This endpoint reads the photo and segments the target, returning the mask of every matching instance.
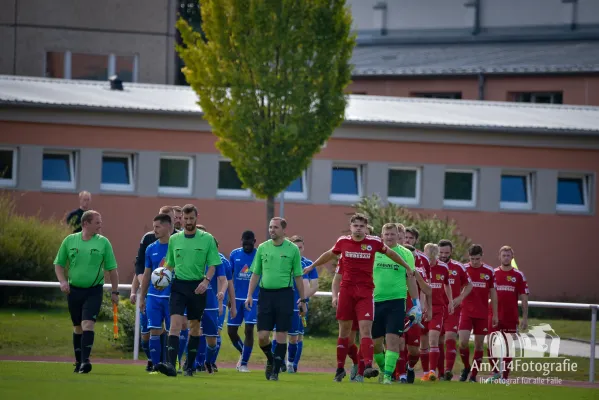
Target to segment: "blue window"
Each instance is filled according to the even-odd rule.
[[[589,181],[589,177],[558,177],[557,192],[557,208],[562,210],[581,211],[588,211],[588,196],[589,190],[588,185]]]
[[[56,188],[71,189],[75,187],[74,178],[74,160],[73,153],[58,153],[43,153],[42,176],[42,186],[48,188]]]
[[[331,197],[343,200],[348,200],[356,197],[360,197],[362,193],[360,167],[350,167],[338,166],[334,167],[333,166],[331,188]]]
[[[300,176],[291,183],[285,190],[285,192],[300,193],[304,192],[303,176]]]
[[[500,199],[502,208],[529,208],[532,206],[531,197],[531,174],[503,174],[501,177],[501,197]]]
[[[114,155],[103,156],[102,163],[102,189],[109,190],[114,190],[123,189],[128,190],[132,189],[132,156]]]

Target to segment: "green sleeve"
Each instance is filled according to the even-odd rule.
[[[104,238],[105,244],[105,248],[104,269],[105,271],[109,271],[113,270],[117,268],[117,264],[112,245],[111,245],[110,241],[106,238]]]
[[[222,262],[219,255],[214,238],[211,238],[207,256],[206,261],[206,265],[210,267],[211,266],[217,266],[221,264],[222,264]]]
[[[258,275],[262,275],[262,265],[261,250],[261,246],[259,246],[256,253],[250,269],[252,273]]]
[[[293,274],[295,277],[302,276],[303,274],[303,270],[301,264],[301,256],[299,250],[299,249],[294,243],[293,248],[294,246],[293,253],[294,251],[293,262]]]
[[[58,265],[64,268],[66,267],[68,256],[68,244],[70,236],[69,234],[62,242],[55,259],[54,261],[54,265]]]
[[[175,266],[174,253],[173,249],[174,235],[169,238],[167,253],[165,263],[165,267],[167,267],[174,270]]]

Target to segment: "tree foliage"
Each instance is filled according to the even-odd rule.
[[[416,227],[419,232],[418,248],[422,249],[426,243],[437,243],[442,239],[448,239],[452,241],[453,245],[453,253],[452,258],[461,261],[467,261],[467,250],[471,243],[470,239],[461,234],[455,220],[447,218],[442,219],[435,216],[423,215],[412,212],[406,208],[390,203],[384,204],[376,194],[369,197],[363,197],[360,202],[355,205],[356,212],[360,212],[366,214],[369,218],[369,223],[373,226],[375,235],[379,235],[384,224],[389,222],[400,223],[407,227],[412,226]]]
[[[343,120],[347,101],[344,90],[351,80],[350,60],[355,41],[351,33],[351,14],[344,0],[202,0],[201,14],[203,37],[182,17],[176,24],[184,44],[176,48],[185,63],[184,73],[187,81],[199,97],[199,104],[215,135],[219,138],[216,145],[223,155],[229,158],[245,188],[250,188],[257,197],[269,199],[267,210],[274,209],[274,197],[281,192],[307,168],[312,158]]]

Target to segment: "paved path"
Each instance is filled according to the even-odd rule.
[[[585,357],[590,358],[590,343],[585,342],[562,339],[560,341],[560,355],[572,356]],[[599,359],[599,345],[595,345],[595,360]]]
[[[37,356],[14,356],[0,355],[0,361],[34,362],[74,363],[71,357]],[[126,359],[93,359],[93,363],[100,364],[113,364],[136,365],[145,365],[146,361]],[[589,388],[599,389],[599,383],[592,383],[581,381],[570,381],[562,380],[561,385],[562,386]],[[301,372],[320,373],[332,373],[332,368],[319,368],[309,367],[307,368],[301,368]],[[249,368],[252,370],[261,371],[264,366],[259,364],[250,364]],[[219,364],[219,368],[230,369],[234,369],[236,365],[230,364]],[[530,382],[530,384],[535,384],[534,382]]]

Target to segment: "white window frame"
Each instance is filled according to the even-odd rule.
[[[217,174],[217,196],[234,197],[240,197],[247,198],[251,197],[251,189],[222,189],[218,187],[219,182],[218,181],[218,176]],[[231,160],[227,158],[220,158],[217,173],[219,175],[220,169],[220,162],[226,162],[231,163]]]
[[[443,199],[443,206],[453,207],[468,208],[472,208],[476,206],[477,200],[477,191],[478,171],[474,169],[446,169],[444,172],[444,183],[445,185],[446,173],[468,173],[472,174],[472,200],[465,200]]]
[[[416,171],[416,180],[415,197],[404,197],[388,196],[388,201],[395,204],[402,205],[415,205],[420,204],[421,192],[421,183],[422,169],[419,167],[399,166],[395,167],[389,167],[388,174],[392,170]]]
[[[506,210],[532,210],[533,200],[532,172],[523,172],[505,171],[501,173],[501,178],[502,180],[503,176],[510,176],[525,177],[525,186],[527,202],[514,202],[500,201],[500,208]],[[501,186],[501,180],[500,181]]]
[[[307,174],[305,170],[304,170],[300,176],[300,177],[302,184],[302,192],[290,192],[284,191],[284,199],[299,200],[306,200],[308,196],[307,193]]]
[[[331,171],[331,185],[332,187],[333,172],[334,168],[351,168],[357,170],[357,179],[358,193],[357,195],[347,194],[340,194],[330,193],[330,200],[337,201],[348,202],[359,201],[363,194],[362,169],[362,165],[356,164],[333,164]]]
[[[63,73],[64,79],[72,79],[72,55],[73,51],[69,50],[65,51],[59,50],[54,51],[50,50],[47,50],[44,60],[44,75],[47,70],[47,53],[58,53],[63,52]],[[75,52],[79,54],[85,54],[106,56],[107,64],[107,79],[116,73],[116,62],[118,56],[130,56],[116,53],[100,54],[85,52]],[[139,54],[133,54],[133,60],[132,83],[137,83],[139,78]]]
[[[75,151],[57,150],[53,150],[49,149],[43,151],[42,160],[42,188],[47,189],[67,189],[74,190],[76,187],[76,170],[75,165],[76,159],[76,155]],[[43,157],[46,155],[69,155],[69,170],[71,179],[69,182],[57,181],[47,181],[43,180]]]
[[[127,161],[129,184],[117,184],[105,183],[101,182],[100,189],[104,191],[115,191],[132,192],[134,189],[134,170],[133,172],[134,164],[134,158],[133,154],[113,153],[104,153],[102,156],[102,165],[105,157],[109,157],[126,159]]]
[[[558,180],[557,184],[559,184],[559,178],[574,179],[581,179],[583,186],[583,199],[584,203],[583,205],[561,204],[557,203],[557,192],[556,195],[556,211],[575,212],[590,212],[590,190],[591,180],[589,174],[563,173],[558,173]]]
[[[8,179],[0,177],[0,187],[12,187],[16,186],[17,180],[17,171],[18,161],[17,163],[18,152],[16,148],[6,147],[0,147],[0,151],[11,151],[13,156],[12,161],[12,171],[13,173],[11,179]]]
[[[194,168],[193,163],[193,157],[189,156],[164,155],[160,155],[159,162],[164,159],[175,160],[184,160],[188,161],[188,183],[187,187],[183,187],[161,186],[159,184],[158,191],[159,194],[180,195],[191,195],[193,187],[193,178],[194,180],[193,171]],[[158,182],[160,182],[160,175],[158,178]],[[159,175],[160,173],[160,163],[159,165]]]

